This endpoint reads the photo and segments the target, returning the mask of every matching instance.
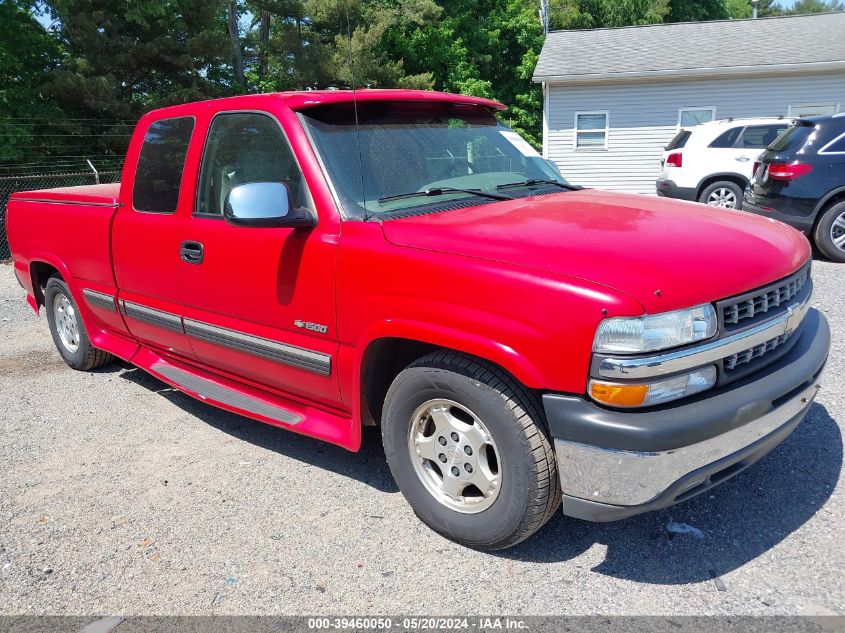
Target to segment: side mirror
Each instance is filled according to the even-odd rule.
[[[286,184],[277,182],[253,182],[234,187],[226,196],[224,207],[224,219],[232,225],[247,227],[268,227],[311,228],[316,225],[316,219],[309,211],[293,208],[290,191]]]

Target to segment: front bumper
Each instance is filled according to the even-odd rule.
[[[829,352],[830,334],[826,320],[817,310],[809,310],[795,336],[799,337],[790,351],[772,365],[720,389],[703,393],[693,399],[640,412],[610,410],[579,397],[547,394],[542,398],[554,443],[564,497],[563,514],[594,521],[610,521],[669,506],[701,493],[748,467],[784,440],[805,416],[819,387],[818,381]]]
[[[656,180],[656,192],[658,196],[668,197],[690,201],[697,201],[697,189],[693,187],[682,187],[677,185],[674,181],[660,178]]]

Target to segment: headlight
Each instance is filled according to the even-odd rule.
[[[711,365],[686,373],[653,381],[641,383],[613,383],[596,380],[591,380],[589,390],[591,397],[598,402],[618,407],[626,407],[649,406],[667,402],[691,395],[713,387],[716,381],[717,375],[716,367]]]
[[[712,305],[706,304],[692,308],[638,317],[614,317],[602,321],[597,330],[593,348],[596,353],[640,353],[675,347],[707,339],[715,335],[718,323]]]

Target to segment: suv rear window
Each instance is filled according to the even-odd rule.
[[[680,130],[664,148],[667,151],[683,148],[691,134],[690,130]]]
[[[750,126],[746,128],[743,133],[741,144],[743,148],[763,149],[776,140],[779,135],[787,129],[788,125],[787,123],[776,125],[766,125]]]
[[[772,143],[769,145],[769,149],[775,151],[793,151],[803,146],[815,127],[811,124],[803,123],[797,123],[789,128]]]

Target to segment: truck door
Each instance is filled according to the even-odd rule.
[[[121,199],[123,204],[116,215],[112,232],[112,251],[119,292],[119,304],[130,332],[149,345],[177,355],[193,358],[192,348],[182,326],[178,276],[180,259],[180,218],[177,212],[181,204],[191,204],[192,196],[181,195],[181,183],[188,149],[195,122],[193,117],[184,116],[153,121],[147,129],[138,157],[133,179],[122,183]]]
[[[309,229],[250,227],[234,226],[223,220],[223,208],[228,194],[239,185],[256,182],[285,182],[296,206],[314,210],[314,205],[302,172],[279,121],[268,112],[219,112],[210,121],[202,157],[193,216],[188,219],[180,239],[195,244],[202,258],[178,262],[186,331],[198,359],[211,367],[265,386],[335,406],[339,399],[335,365],[338,348],[335,313],[335,274],[337,238],[325,224]]]

